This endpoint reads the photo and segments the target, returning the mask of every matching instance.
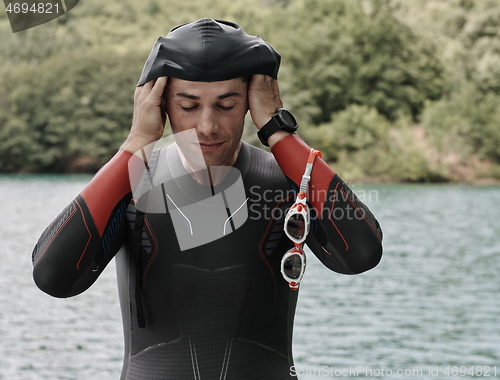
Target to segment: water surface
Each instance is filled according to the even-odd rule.
[[[500,378],[500,304],[499,295],[500,249],[498,207],[500,200],[500,188],[446,185],[372,185],[352,187],[378,217],[384,232],[384,256],[378,267],[361,275],[345,276],[328,271],[309,253],[308,267],[300,291],[294,338],[294,355],[300,380],[359,377],[382,378],[455,379],[474,378],[471,374],[452,376],[453,366],[491,366],[489,378],[495,378],[493,368],[496,364],[496,377]],[[31,279],[31,251],[42,230],[82,188],[89,180],[90,176],[0,176],[0,191],[4,217],[0,232],[0,380],[46,379],[55,380],[119,380],[123,351],[122,329],[113,261],[90,290],[72,299],[55,299],[38,290]],[[418,371],[404,377],[404,371]],[[403,377],[395,372],[403,369]],[[448,366],[451,374],[444,374]]]

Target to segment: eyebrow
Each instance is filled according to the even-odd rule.
[[[200,98],[200,97],[193,95],[185,93],[178,93],[174,95],[176,96],[188,98],[194,100],[199,100]]]
[[[218,100],[219,99],[221,100],[229,97],[236,96],[242,97],[242,95],[238,92],[228,92],[228,93],[218,96]]]
[[[236,96],[242,97],[242,95],[238,92],[229,92],[216,97],[220,100],[225,99],[229,97]],[[201,97],[190,94],[181,92],[174,95],[177,96],[182,97],[194,100],[200,100],[200,98]]]

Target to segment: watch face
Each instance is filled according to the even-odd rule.
[[[297,125],[296,121],[292,114],[288,111],[284,109],[281,109],[279,114],[284,124],[288,127],[295,128]]]

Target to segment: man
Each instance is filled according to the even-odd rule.
[[[94,282],[110,260],[116,256],[119,291],[125,338],[125,353],[122,380],[175,379],[293,379],[292,333],[297,294],[281,276],[281,258],[294,244],[284,232],[285,213],[294,202],[297,191],[311,150],[295,133],[294,119],[282,106],[276,79],[280,55],[258,37],[248,36],[234,23],[204,19],[174,29],[167,37],[159,39],[146,64],[134,97],[134,116],[130,134],[115,156],[43,233],[33,253],[35,283],[44,291],[56,297],[69,297],[83,292]],[[340,178],[318,157],[314,158],[308,195],[312,219],[307,245],[324,265],[338,273],[353,274],[371,269],[380,261],[382,232],[377,221]],[[142,164],[143,178],[151,180],[159,173],[164,179],[151,184],[149,191],[132,195],[139,182],[129,170],[131,156],[161,138],[167,114],[176,137],[189,132],[195,136],[145,157],[146,170]],[[193,203],[199,209],[223,193],[227,217],[222,231],[216,216],[219,203],[211,203],[207,212],[214,220],[198,228],[200,218],[191,216]],[[262,142],[270,146],[272,154],[241,142],[245,115],[249,110]],[[238,208],[231,206],[232,186],[241,179],[247,198]],[[225,188],[226,174],[214,175],[216,167],[235,168],[238,173]],[[220,237],[207,240],[209,224],[215,224],[222,232]],[[162,211],[150,208],[150,200],[157,196],[166,203]],[[235,217],[243,209],[249,217],[236,226]],[[212,190],[207,198],[199,199],[193,190]],[[186,247],[196,235],[206,240]],[[204,164],[208,167],[208,183],[202,176]],[[189,232],[182,239],[179,235],[180,227]],[[201,161],[193,152],[201,149]]]

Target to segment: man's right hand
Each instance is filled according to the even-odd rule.
[[[134,96],[134,109],[132,125],[129,135],[126,140],[119,149],[134,153],[146,146],[157,141],[162,137],[166,120],[166,112],[163,104],[162,97],[168,78],[169,77],[162,77],[148,82],[141,86],[136,88]]]

